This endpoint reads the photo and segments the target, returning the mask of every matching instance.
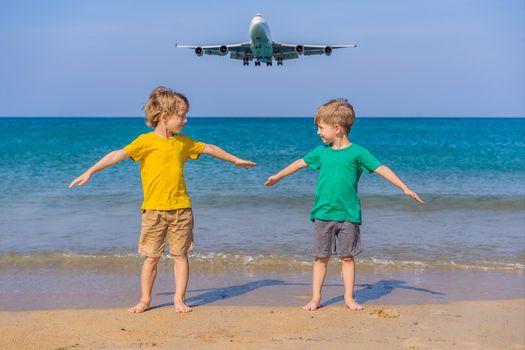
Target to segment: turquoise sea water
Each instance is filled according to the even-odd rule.
[[[428,203],[424,206],[418,206],[377,175],[362,175],[359,188],[363,205],[362,241],[366,250],[361,257],[362,264],[379,267],[485,269],[523,271],[525,261],[525,119],[473,118],[363,118],[357,120],[351,134],[352,141],[365,147],[392,169]],[[102,268],[115,262],[138,259],[135,253],[140,227],[141,184],[138,164],[126,161],[95,175],[85,187],[68,190],[69,182],[111,150],[122,148],[140,134],[150,131],[140,118],[1,118],[0,123],[0,264],[72,265],[89,264]],[[315,187],[316,171],[305,169],[271,188],[263,187],[265,179],[320,144],[311,118],[191,118],[183,133],[201,141],[215,144],[234,154],[257,162],[257,167],[246,171],[207,156],[187,163],[185,174],[196,217],[196,248],[192,259],[208,267],[211,261],[216,265],[285,270],[311,261],[307,253],[310,245],[312,226],[308,217]]]

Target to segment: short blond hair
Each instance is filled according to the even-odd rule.
[[[322,105],[318,109],[314,118],[314,122],[317,126],[321,122],[325,123],[332,126],[340,125],[348,136],[355,120],[355,115],[353,107],[348,101],[347,99],[341,98],[337,99],[333,99]]]
[[[173,90],[163,86],[159,86],[150,93],[149,98],[143,109],[146,119],[146,125],[152,127],[156,127],[161,117],[166,115],[173,114],[179,115],[179,107],[184,104],[187,112],[189,109],[189,101],[184,95]]]

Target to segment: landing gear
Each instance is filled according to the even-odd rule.
[[[282,57],[277,57],[276,59],[278,67],[279,65],[281,66],[283,65],[283,61]]]
[[[245,51],[243,57],[243,66],[249,66],[250,56],[249,52],[247,51]]]
[[[255,58],[254,56],[254,65],[257,66],[261,66],[262,63],[266,63],[266,66],[273,66],[273,64],[272,57],[265,57]],[[243,65],[247,65],[249,64],[249,60],[246,58],[244,58],[243,61]],[[282,65],[282,58],[279,62],[279,60],[277,57],[276,59],[278,66],[280,61],[280,65]],[[262,62],[261,60],[262,58]]]

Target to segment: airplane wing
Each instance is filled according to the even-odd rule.
[[[250,41],[246,42],[234,44],[218,45],[196,46],[180,45],[176,44],[177,49],[178,48],[193,49],[198,56],[205,54],[209,55],[213,55],[224,56],[229,52],[231,58],[238,59],[243,59],[247,56],[250,60],[253,59],[253,54],[250,47]]]
[[[356,47],[356,45],[313,45],[291,44],[276,42],[272,42],[273,56],[277,61],[282,63],[283,60],[294,59],[299,58],[300,55],[308,56],[313,55],[331,55],[333,49],[348,48]],[[192,49],[198,57],[204,54],[211,55],[224,56],[230,53],[230,58],[246,61],[257,59],[251,49],[251,42],[245,42],[236,44],[195,46],[181,45],[176,44],[176,48]]]
[[[307,56],[314,55],[330,55],[333,49],[348,48],[353,48],[358,46],[354,44],[350,45],[312,45],[292,44],[273,42],[273,49],[274,57],[276,58],[280,57],[284,60],[289,59],[294,59],[299,57],[299,55],[303,55]]]

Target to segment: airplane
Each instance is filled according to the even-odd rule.
[[[230,53],[230,59],[236,59],[243,60],[243,66],[248,66],[250,61],[254,60],[255,66],[261,66],[261,63],[266,63],[267,66],[272,66],[273,59],[282,66],[284,60],[300,58],[298,56],[323,55],[328,56],[332,54],[333,49],[346,48],[353,48],[358,45],[314,45],[290,44],[272,41],[268,24],[265,19],[261,14],[256,14],[252,19],[249,26],[250,41],[236,44],[222,45],[198,46],[176,45],[177,48],[192,49],[198,57],[204,54],[211,55],[224,56]]]

